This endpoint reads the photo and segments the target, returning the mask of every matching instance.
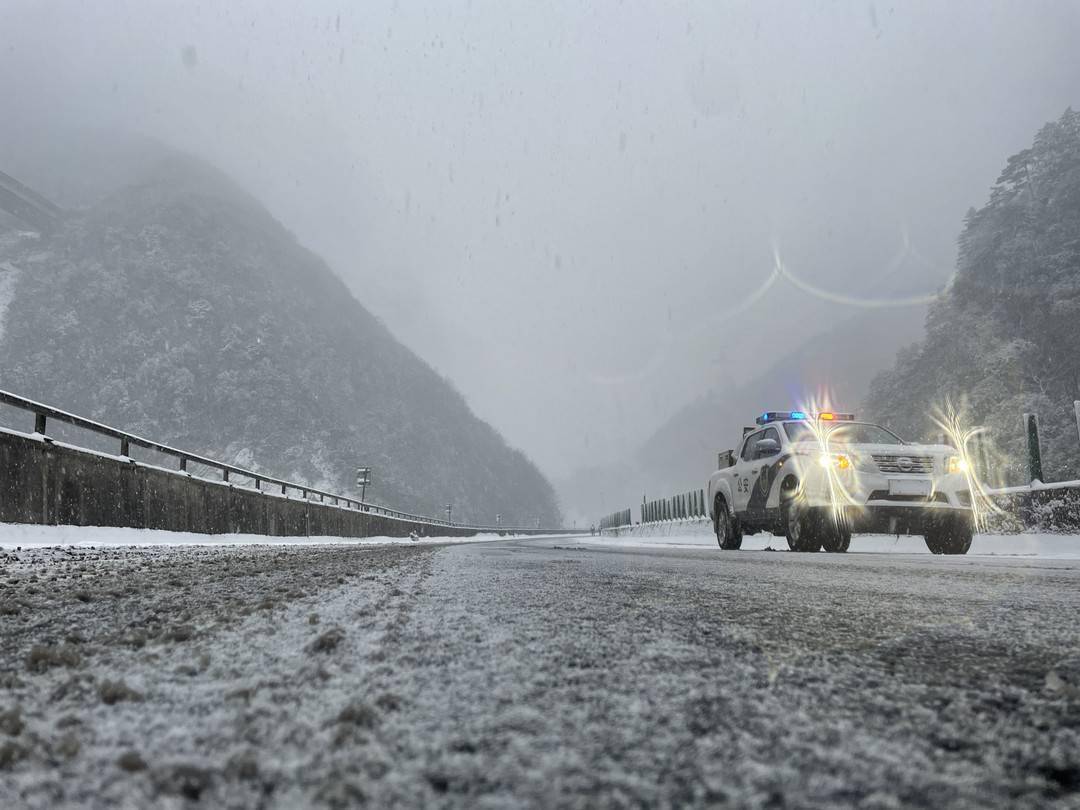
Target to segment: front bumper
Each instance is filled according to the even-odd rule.
[[[820,474],[811,475],[803,482],[803,491],[808,507],[843,509],[854,531],[923,534],[926,523],[949,513],[970,513],[971,499],[968,482],[964,475],[891,475],[860,470],[832,473],[822,470]]]

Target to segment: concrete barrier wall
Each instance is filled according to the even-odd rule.
[[[690,518],[677,520],[638,524],[611,529],[606,529],[600,532],[601,535],[615,537],[647,537],[712,536],[714,532],[712,521],[707,518]]]
[[[471,536],[477,530],[404,520],[214,481],[48,442],[37,436],[0,432],[0,522],[37,524],[129,527],[213,534],[239,533],[284,536],[404,537],[414,533],[431,536]]]

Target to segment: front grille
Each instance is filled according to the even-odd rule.
[[[905,495],[891,494],[886,490],[876,490],[871,492],[867,500],[870,501],[885,501],[917,503],[943,503],[948,504],[948,499],[944,492],[936,492],[930,497],[918,495]]]
[[[933,458],[929,456],[910,456],[887,454],[873,454],[873,459],[882,473],[897,474],[931,474],[933,470]],[[910,460],[910,466],[901,463],[901,458]]]

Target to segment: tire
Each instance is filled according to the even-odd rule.
[[[831,553],[846,553],[849,547],[852,535],[851,524],[844,514],[836,515],[831,514],[829,510],[822,510],[820,519],[821,531],[821,545],[824,551]]]
[[[722,496],[717,496],[714,506],[714,528],[716,533],[718,545],[722,550],[737,550],[741,547],[742,535],[735,524],[734,520],[728,509],[726,502]]]
[[[785,517],[785,532],[790,551],[798,552],[816,552],[821,549],[820,516],[819,510],[806,508],[802,499],[797,496],[785,501],[784,513]]]
[[[955,513],[942,516],[932,521],[926,528],[925,540],[928,548],[933,554],[964,555],[969,551],[973,539],[974,527],[969,515],[961,513]]]

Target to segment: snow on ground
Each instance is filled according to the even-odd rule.
[[[420,547],[329,545],[115,548],[34,548],[0,553],[0,808],[40,809],[245,807],[411,808],[760,807],[1077,807],[1080,783],[1080,674],[1075,617],[1080,609],[1080,565],[1035,565],[1018,558],[948,559],[927,556],[722,553],[714,547],[629,549],[558,540]]]
[[[1012,535],[976,535],[968,556],[1034,556],[1051,559],[1080,559],[1080,535],[1066,535],[1035,533]],[[609,535],[583,538],[585,542],[645,548],[659,546],[692,548],[717,547],[710,523],[688,521],[683,523],[660,527],[633,528],[629,536],[614,537]],[[923,539],[917,536],[867,535],[855,534],[848,553],[877,553],[930,554]],[[788,551],[786,539],[769,534],[758,534],[744,537],[742,549],[752,551],[769,550]],[[658,530],[665,533],[661,535],[652,534]]]
[[[508,539],[496,534],[484,534],[471,537],[425,537],[417,539],[390,537],[275,537],[247,534],[230,534],[214,535],[156,530],[104,527],[52,526],[17,524],[0,524],[0,549],[33,548],[60,546],[89,547],[211,546],[252,546],[257,545],[280,546],[307,545],[374,545],[397,544],[414,545],[481,542]]]

